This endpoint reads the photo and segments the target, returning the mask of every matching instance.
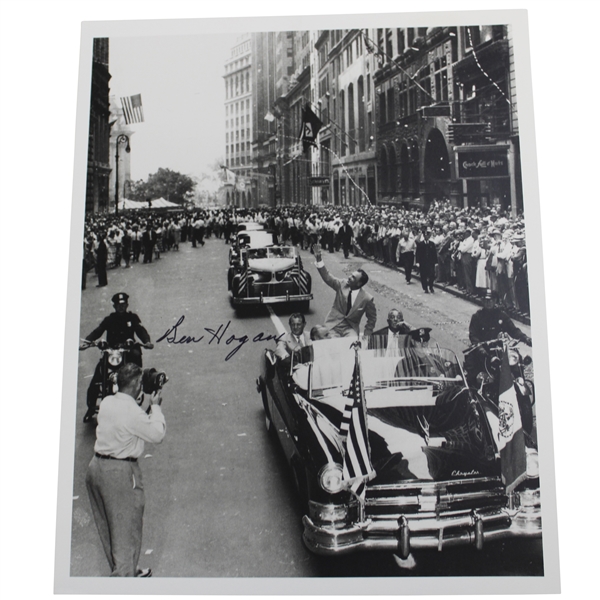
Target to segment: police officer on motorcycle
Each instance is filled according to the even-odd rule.
[[[496,306],[489,291],[488,291],[484,300],[484,306],[473,315],[470,322],[469,331],[469,337],[472,344],[477,344],[487,341],[497,339],[500,333],[506,333],[513,338],[523,342],[529,346],[533,345],[532,344],[531,338],[518,328],[511,319],[500,307]]]
[[[128,311],[128,294],[122,292],[114,295],[111,300],[116,310],[103,319],[99,326],[95,329],[84,339],[88,342],[93,342],[101,337],[106,331],[106,339],[109,346],[115,348],[125,345],[128,340],[135,340],[136,335],[145,348],[152,349],[151,338],[137,314]],[[102,359],[98,364],[87,392],[87,411],[83,419],[84,423],[90,422],[96,411],[96,402],[98,395],[98,385],[102,382]],[[142,355],[141,348],[137,344],[128,349],[128,362],[133,362],[142,368]],[[84,349],[89,346],[85,344],[79,349]]]

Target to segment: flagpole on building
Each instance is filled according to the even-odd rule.
[[[343,131],[342,127],[327,114],[326,116],[324,117],[328,119],[329,123],[333,124],[339,131],[354,143],[357,145],[359,145],[358,141],[351,136],[344,130]],[[339,135],[337,132],[336,134],[339,139]]]
[[[125,134],[120,134],[116,139],[115,167],[115,215],[118,215],[119,193],[119,145],[123,143],[127,143],[125,149],[128,154],[130,151],[129,137]]]

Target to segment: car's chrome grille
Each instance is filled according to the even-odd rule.
[[[470,480],[438,482],[405,482],[401,484],[369,485],[367,489],[366,500],[366,513],[369,518],[397,518],[401,515],[407,515],[421,513],[433,513],[437,514],[461,511],[469,511],[484,507],[498,507],[506,505],[507,499],[504,489],[499,480],[494,478],[483,478]]]

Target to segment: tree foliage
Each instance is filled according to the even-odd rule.
[[[188,191],[193,193],[196,185],[195,181],[188,176],[165,168],[159,168],[156,173],[149,175],[147,181],[139,180],[130,184],[129,189],[129,198],[138,201],[144,201],[162,198],[179,204],[183,204],[189,196]]]

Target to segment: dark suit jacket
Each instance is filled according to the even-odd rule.
[[[353,236],[353,228],[349,225],[345,225],[347,226],[342,225],[339,230],[338,234],[343,244],[350,244]]]
[[[387,349],[388,340],[389,334],[389,326],[376,331],[369,337],[368,346],[369,349]],[[403,336],[409,333],[412,329],[408,324],[402,323],[399,329],[399,334]]]
[[[336,292],[332,308],[326,318],[325,325],[331,331],[342,337],[353,335],[360,335],[359,326],[362,318],[366,313],[367,321],[364,330],[365,337],[372,334],[375,325],[377,313],[373,297],[361,287],[348,315],[346,315],[347,300],[350,289],[345,280],[339,279],[331,275],[325,266],[321,266],[318,270],[324,282]]]

